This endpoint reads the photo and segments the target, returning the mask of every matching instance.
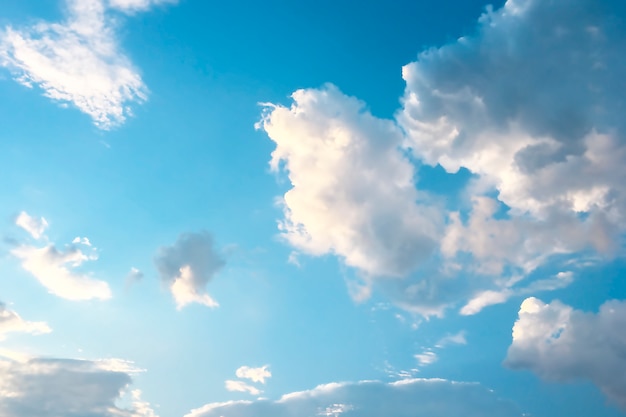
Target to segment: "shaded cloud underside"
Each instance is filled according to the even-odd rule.
[[[131,373],[136,371],[129,363],[117,360],[95,361],[60,359],[31,359],[25,362],[0,360],[0,417],[73,417],[77,416],[106,417],[114,416],[125,417],[157,417],[149,405],[141,401],[139,391],[129,392],[130,407],[120,407],[116,405],[131,382]]]

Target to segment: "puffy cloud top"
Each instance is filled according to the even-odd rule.
[[[535,298],[528,298],[521,305],[518,319],[513,328],[513,340],[508,352],[505,364],[514,369],[528,369],[549,380],[560,381],[567,381],[579,379],[588,379],[597,385],[615,402],[626,410],[626,322],[626,302],[617,300],[609,301],[602,305],[597,313],[589,313],[574,309],[558,301],[546,304]]]

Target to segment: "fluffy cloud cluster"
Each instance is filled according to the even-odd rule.
[[[206,285],[224,266],[225,262],[214,246],[213,238],[207,231],[196,233],[186,233],[180,235],[174,245],[160,247],[154,261],[162,280],[169,287],[179,310],[190,303],[199,303],[213,308],[219,305],[206,291]]]
[[[606,395],[626,410],[626,322],[626,301],[609,301],[602,305],[598,313],[588,313],[574,309],[557,301],[547,304],[535,298],[528,298],[521,305],[518,319],[513,328],[513,340],[508,352],[505,364],[514,369],[528,369],[549,380],[558,381],[568,381],[587,378],[601,388]]]
[[[23,244],[11,250],[11,254],[20,260],[23,269],[31,274],[52,294],[70,300],[109,299],[111,295],[111,290],[106,282],[93,278],[90,274],[81,272],[77,270],[84,262],[97,259],[97,255],[93,249],[89,253],[85,253],[79,246],[91,246],[87,238],[76,238],[72,244],[67,245],[65,249],[59,249],[53,243],[48,243],[43,246],[36,246]],[[43,233],[47,224],[46,219],[36,220],[23,211],[16,220],[16,224],[28,232],[38,240],[46,238]]]
[[[228,391],[241,392],[245,392],[257,397],[259,395],[263,392],[258,388],[241,380],[243,379],[247,379],[255,383],[266,384],[266,379],[271,378],[272,374],[267,365],[256,368],[245,366],[240,367],[236,371],[236,375],[240,380],[225,380],[225,387]]]
[[[103,417],[115,416],[124,417],[156,417],[154,412],[147,403],[141,401],[139,391],[130,392],[129,407],[121,407],[117,405],[131,382],[131,374],[136,371],[130,364],[117,360],[94,361],[61,359],[31,359],[23,362],[0,360],[0,417],[71,417],[80,416]]]
[[[462,314],[474,314],[487,305],[506,301],[510,297],[563,287],[571,282],[571,272],[557,264],[549,273],[565,279],[543,278],[540,283],[523,281],[551,260],[571,258],[589,250],[606,257],[614,255],[626,226],[626,170],[622,162],[626,156],[626,123],[622,116],[626,94],[621,77],[626,68],[626,34],[614,4],[592,0],[509,0],[500,10],[489,9],[480,19],[475,33],[450,44],[420,53],[417,61],[402,68],[407,88],[395,121],[374,118],[360,101],[342,94],[333,86],[295,91],[291,107],[269,105],[260,125],[276,145],[270,166],[286,171],[293,187],[284,196],[284,218],[280,224],[281,233],[296,250],[312,255],[335,254],[407,309],[424,314],[441,314],[444,308],[465,302]],[[462,204],[446,213],[438,197],[419,191],[419,164],[441,165],[451,176],[463,167],[473,175],[461,196]]]
[[[67,19],[61,23],[40,22],[30,27],[16,29],[10,26],[0,31],[0,64],[10,70],[18,82],[29,87],[36,85],[41,88],[45,96],[61,103],[71,103],[92,118],[95,124],[102,129],[108,129],[123,122],[131,114],[130,104],[146,100],[147,90],[137,70],[121,51],[115,35],[115,23],[108,14],[110,8],[126,12],[144,10],[155,4],[176,2],[171,0],[66,0]]]
[[[373,417],[387,416],[402,417],[484,417],[488,416],[507,417],[522,417],[521,413],[511,403],[498,399],[494,393],[476,384],[459,383],[442,380],[410,379],[388,384],[374,381],[354,383],[333,383],[319,386],[312,390],[287,394],[277,401],[264,400],[250,401],[237,401],[209,404],[190,412],[186,417],[218,417],[222,416],[235,417],[269,416],[282,417],[314,417],[318,416]]]
[[[17,332],[21,333],[42,334],[51,332],[51,328],[44,322],[32,322],[24,320],[23,318],[14,311],[7,308],[4,303],[0,302],[0,341],[4,339],[6,334]]]

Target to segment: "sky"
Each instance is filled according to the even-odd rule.
[[[626,416],[626,118],[626,5],[617,0],[522,0],[340,1],[62,0],[3,0],[0,13],[0,417],[480,417]]]

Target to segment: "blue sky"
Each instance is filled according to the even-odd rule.
[[[622,416],[626,410],[626,321],[624,236],[626,232],[626,126],[623,120],[626,10],[620,2],[607,0],[410,1],[316,2],[204,2],[197,0],[5,0],[0,11],[0,333],[0,417],[71,417],[406,416]]]

